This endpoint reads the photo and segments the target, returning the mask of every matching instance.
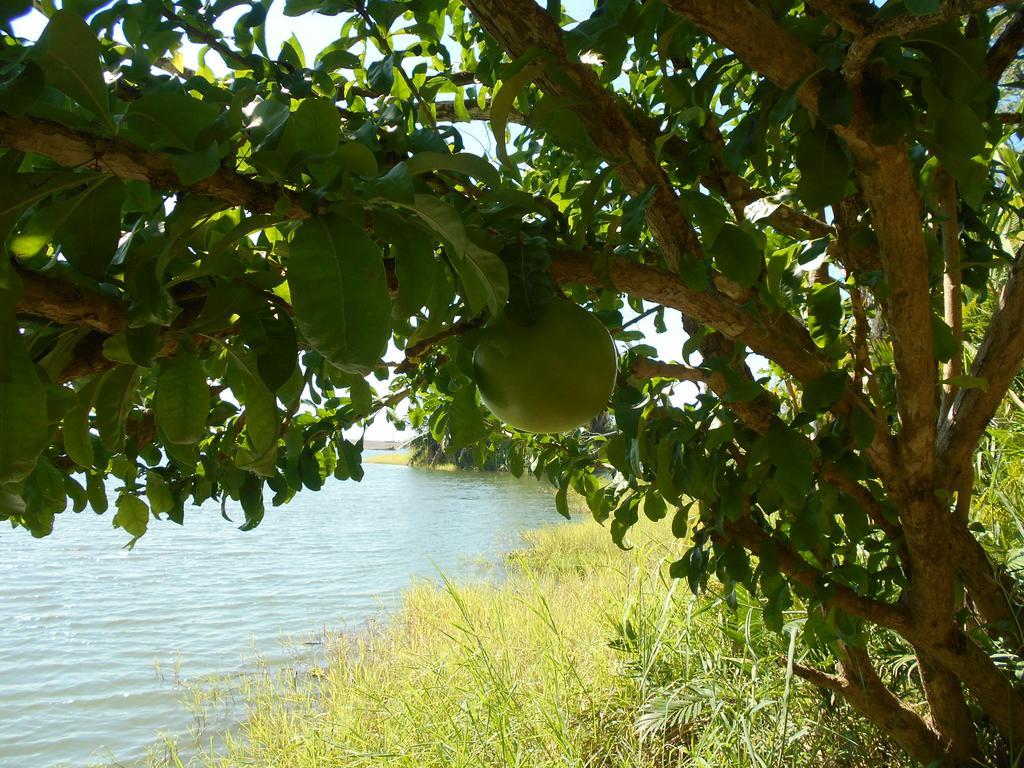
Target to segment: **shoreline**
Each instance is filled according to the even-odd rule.
[[[789,640],[762,627],[756,602],[743,593],[734,612],[715,596],[691,597],[683,582],[665,580],[666,565],[681,556],[679,543],[664,535],[667,527],[641,523],[633,550],[625,554],[613,546],[607,530],[587,520],[524,532],[525,545],[501,557],[507,576],[498,583],[467,580],[416,583],[407,589],[390,620],[357,636],[335,635],[325,647],[327,665],[313,674],[267,673],[249,679],[243,697],[249,716],[214,757],[188,765],[233,768],[255,764],[310,768],[332,765],[368,768],[385,764],[402,768],[527,765],[533,768],[602,764],[652,768],[668,765],[746,763],[751,749],[769,764],[825,764],[822,758],[853,767],[910,764],[892,760],[893,747],[847,710],[822,708],[819,694],[811,686],[789,684],[783,663]],[[855,722],[861,737],[853,744],[846,735]]]

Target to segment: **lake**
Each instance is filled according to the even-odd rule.
[[[286,663],[305,642],[323,631],[359,631],[368,620],[385,615],[415,578],[436,578],[439,570],[458,579],[491,574],[501,553],[517,546],[520,531],[558,520],[552,497],[541,484],[504,475],[424,470],[400,466],[367,464],[362,483],[330,481],[320,493],[300,493],[288,506],[270,509],[259,529],[244,534],[220,516],[219,504],[186,509],[185,527],[151,520],[149,532],[131,552],[122,548],[128,535],[110,526],[113,514],[65,513],[57,518],[53,536],[35,541],[22,529],[0,531],[0,766],[14,768],[138,761],[161,733],[186,738],[192,720],[178,683],[241,674],[254,668],[258,655],[272,665]],[[229,504],[228,515],[240,523],[242,510]]]

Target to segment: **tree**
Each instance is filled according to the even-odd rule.
[[[558,508],[574,488],[622,546],[640,513],[664,519],[692,546],[670,571],[698,590],[714,575],[729,596],[740,586],[760,595],[774,627],[794,602],[808,611],[801,635],[817,665],[797,665],[796,674],[846,699],[920,761],[959,764],[1003,754],[1024,736],[1019,587],[971,518],[972,458],[1024,361],[1024,256],[1020,249],[1021,178],[1017,82],[999,80],[1017,61],[1024,32],[1021,4],[963,0],[895,0],[880,7],[856,0],[605,0],[582,22],[528,0],[285,0],[286,15],[322,14],[338,38],[309,61],[294,38],[272,52],[265,41],[269,3],[140,1],[39,3],[49,22],[36,42],[16,38],[6,21],[30,9],[28,0],[7,1],[0,74],[0,222],[7,254],[0,267],[0,515],[38,537],[50,533],[56,512],[107,509],[106,481],[120,483],[113,522],[137,540],[155,515],[183,522],[185,501],[240,500],[247,529],[303,488],[318,490],[327,476],[361,479],[360,449],[341,432],[401,403],[450,447],[506,452],[512,470],[528,468],[558,485]],[[629,348],[611,404],[615,430],[544,436],[515,433],[481,411],[470,359],[477,329],[504,309],[540,311],[557,293],[593,309]],[[885,688],[866,641],[881,631],[916,654],[926,707],[917,709]],[[681,314],[687,332],[675,361],[656,360],[624,310]],[[458,123],[487,120],[496,140],[496,163],[466,151]],[[989,313],[979,345],[963,344],[963,307]],[[394,371],[390,395],[379,397],[366,378]],[[688,405],[669,398],[681,381],[701,389]],[[184,63],[185,42],[201,47],[194,71]],[[384,360],[390,341],[405,357],[391,367]]]

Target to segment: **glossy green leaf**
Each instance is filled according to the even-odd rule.
[[[796,163],[800,171],[800,177],[797,192],[802,202],[812,211],[837,203],[845,196],[846,185],[851,169],[851,163],[835,135],[826,128],[820,126],[801,134],[795,156]]]
[[[474,243],[468,235],[462,220],[455,209],[434,197],[425,195],[416,195],[413,209],[428,226],[436,232],[447,246],[452,264],[462,283],[466,298],[474,315],[487,308],[494,314],[499,313],[508,296],[509,286],[506,268],[498,256]]]
[[[103,374],[102,380],[98,387],[95,402],[96,413],[95,424],[104,446],[112,452],[120,452],[123,448],[126,436],[125,430],[127,418],[135,401],[139,380],[139,369],[133,365],[121,365]]]
[[[283,313],[276,314],[267,307],[263,307],[254,311],[243,314],[239,323],[239,328],[246,343],[256,356],[258,372],[269,390],[278,391],[292,376],[296,369],[298,350],[294,324],[291,317]]]
[[[185,153],[170,155],[170,161],[172,167],[183,185],[191,186],[215,174],[220,167],[221,147],[217,142],[211,142],[205,148]]]
[[[93,466],[95,460],[90,429],[89,415],[92,409],[96,394],[103,377],[98,374],[79,391],[77,404],[65,415],[62,426],[62,432],[65,451],[68,457],[82,468],[88,468]]]
[[[309,220],[301,225],[289,246],[288,277],[297,327],[309,344],[331,362],[344,370],[365,374],[381,359],[389,338],[391,305],[380,248],[357,225],[342,217],[333,215]]]
[[[49,85],[60,90],[101,119],[113,129],[109,97],[100,63],[100,48],[96,36],[81,17],[67,10],[60,10],[53,15],[32,51],[33,58],[42,70]]]
[[[539,62],[525,66],[503,82],[492,98],[490,114],[490,127],[496,142],[496,153],[503,166],[514,177],[518,178],[519,172],[508,156],[506,144],[506,129],[516,98],[521,90],[535,77],[540,68]]]
[[[121,122],[122,130],[139,143],[157,149],[174,149],[188,152],[199,148],[199,138],[205,133],[221,111],[216,104],[198,99],[189,94],[173,91],[150,91],[131,103]]]
[[[241,354],[222,344],[231,364],[238,376],[241,384],[234,393],[244,406],[245,427],[244,432],[246,440],[238,449],[234,462],[238,468],[248,470],[262,476],[274,475],[280,431],[280,417],[275,396],[268,388],[259,375],[253,362],[248,356]]]
[[[46,395],[35,366],[19,335],[8,329],[4,334],[5,338],[0,345],[0,483],[8,483],[26,478],[34,470],[38,458],[50,439]]]
[[[658,521],[664,518],[667,513],[667,506],[665,500],[655,491],[649,489],[644,498],[643,510],[646,517],[653,521]]]
[[[481,413],[477,400],[476,387],[467,384],[457,390],[452,400],[451,411],[449,417],[448,427],[451,437],[450,446],[453,451],[473,444],[487,435],[487,428]]]
[[[182,444],[195,444],[205,436],[210,407],[210,389],[202,362],[192,352],[182,351],[171,358],[161,362],[153,402],[153,410],[157,425],[171,442]]]
[[[802,505],[812,486],[814,456],[811,442],[796,430],[777,421],[771,426],[764,440],[770,459],[775,466],[775,477],[786,503],[791,507],[796,508]]]
[[[762,253],[753,237],[735,225],[725,224],[721,228],[711,249],[715,264],[724,276],[743,288],[748,288],[756,282],[761,272],[762,264]]]
[[[132,541],[129,546],[146,533],[148,526],[150,513],[146,503],[139,498],[124,492],[118,498],[116,504],[116,512],[112,521],[114,527],[123,529],[133,537]]]
[[[434,171],[452,171],[473,177],[489,185],[496,186],[500,185],[500,177],[497,170],[483,158],[469,153],[457,153],[447,154],[430,151],[418,153],[404,162],[410,174],[414,176]]]
[[[146,493],[150,508],[153,514],[158,517],[162,514],[169,513],[174,509],[175,503],[172,492],[163,477],[157,472],[148,472],[146,479]]]

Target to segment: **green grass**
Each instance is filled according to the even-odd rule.
[[[397,766],[414,768],[591,766],[613,768],[660,768],[666,766],[900,766],[891,746],[847,710],[786,673],[790,636],[770,633],[760,625],[757,611],[742,595],[735,611],[712,597],[693,598],[682,583],[666,580],[667,563],[678,557],[677,544],[663,539],[665,526],[639,526],[636,547],[627,554],[613,548],[606,530],[589,521],[545,528],[527,535],[528,546],[508,557],[508,578],[500,584],[420,584],[410,589],[398,614],[388,624],[361,636],[333,638],[327,666],[317,674],[290,672],[252,677],[246,686],[247,720],[215,750],[193,760],[193,764],[223,768],[239,766]]]

